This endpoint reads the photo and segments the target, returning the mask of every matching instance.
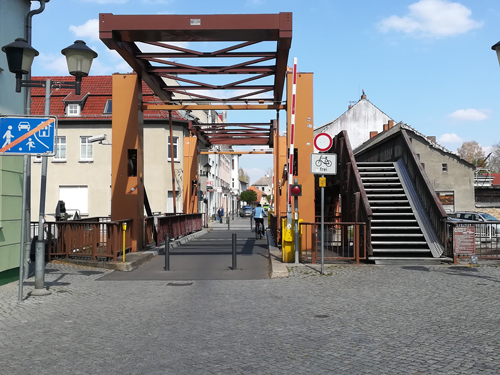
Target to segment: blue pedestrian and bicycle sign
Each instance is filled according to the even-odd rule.
[[[39,117],[33,117],[29,116],[23,117],[7,117],[0,117],[0,154],[9,155],[21,155],[25,154],[36,155],[54,155],[54,147],[57,128],[57,120],[55,116]]]

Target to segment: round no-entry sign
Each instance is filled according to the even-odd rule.
[[[328,151],[331,147],[333,143],[332,139],[330,135],[326,133],[320,133],[314,137],[314,147],[318,150],[324,152],[324,151]]]

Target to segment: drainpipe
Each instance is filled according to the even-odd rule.
[[[27,14],[26,21],[26,26],[25,37],[28,43],[31,47],[32,37],[32,17],[37,14],[43,12],[45,8],[45,4],[51,0],[36,0],[40,2],[40,8],[31,11]],[[31,116],[31,88],[27,87],[25,92],[26,114]],[[31,80],[31,71],[27,75],[27,80]]]
[[[26,227],[25,234],[25,258],[24,277],[26,280],[29,276],[29,264],[26,262],[30,259],[31,239],[30,231],[31,213],[31,156],[28,156],[25,178],[26,180],[26,189],[27,193],[25,197],[25,208],[23,221]],[[45,8],[45,4],[51,0],[36,0],[40,2],[40,8],[31,11],[26,15],[25,38],[30,46],[32,41],[32,17],[36,14],[43,12]],[[25,115],[31,115],[31,88],[27,87],[25,91]],[[31,72],[27,74],[27,80],[31,80]]]

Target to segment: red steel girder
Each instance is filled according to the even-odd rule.
[[[123,15],[99,14],[100,38],[109,49],[116,50],[131,67],[166,105],[158,105],[156,109],[173,109],[174,104],[183,109],[215,109],[219,108],[236,109],[287,109],[282,103],[289,51],[291,46],[292,30],[292,12],[274,14],[181,15]],[[274,130],[271,124],[190,124],[191,131],[199,136],[205,144],[272,145]],[[214,84],[191,79],[185,76],[227,76],[236,74],[250,76],[236,81],[222,84]],[[212,42],[225,42],[232,45],[206,52],[190,47],[201,41],[207,47]],[[210,66],[198,66],[177,61],[185,58],[191,62],[198,62],[200,58],[211,58]],[[168,86],[163,77],[186,83],[179,86]],[[148,52],[139,43],[151,44],[158,52]],[[225,91],[230,93],[227,98],[218,94]],[[176,44],[179,42],[188,42],[189,46]],[[264,98],[259,96],[264,93],[270,93]],[[267,80],[266,84],[261,84],[260,79]],[[155,106],[143,104],[143,108]],[[176,94],[182,94],[182,98],[177,98]],[[232,102],[246,105],[228,104]],[[259,105],[249,105],[250,101]],[[244,49],[251,46],[251,50]]]
[[[117,51],[153,90],[155,94],[164,100],[168,100],[172,93],[158,75],[160,74],[274,74],[273,97],[274,102],[281,102],[286,74],[288,56],[292,38],[292,13],[274,14],[239,14],[217,15],[124,15],[100,14],[100,38],[109,48]],[[268,53],[254,52],[231,52],[244,54],[245,57],[266,59],[276,57],[274,66],[248,66],[248,63],[238,66],[200,67],[178,65],[170,68],[153,67],[147,59],[152,57],[145,55],[134,43],[141,42],[178,51],[175,57],[189,56],[220,57],[234,57],[229,52],[264,41],[276,41],[276,50]],[[164,45],[160,42],[243,42],[238,44],[207,53],[172,45]],[[217,96],[208,96],[205,100],[210,101]]]

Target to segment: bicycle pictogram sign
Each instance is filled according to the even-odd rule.
[[[315,174],[328,175],[335,175],[337,172],[337,155],[332,153],[311,153],[311,173]]]

